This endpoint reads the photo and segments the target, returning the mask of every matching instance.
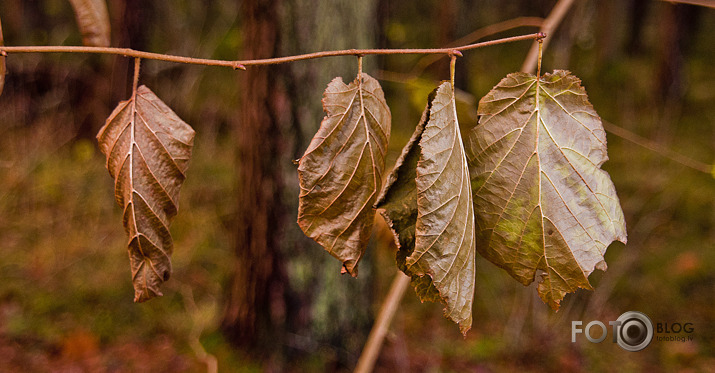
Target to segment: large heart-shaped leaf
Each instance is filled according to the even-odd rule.
[[[327,114],[305,153],[299,161],[298,171],[300,184],[298,223],[305,234],[312,238],[343,263],[343,271],[357,276],[357,263],[363,254],[371,233],[375,214],[373,206],[382,181],[385,164],[385,155],[390,133],[391,115],[378,81],[363,73],[347,86],[339,77],[330,82],[324,94],[323,105]]]
[[[477,246],[480,253],[525,285],[533,282],[537,271],[544,271],[537,293],[553,308],[557,310],[562,297],[578,288],[592,289],[587,278],[595,268],[605,270],[604,254],[609,244],[615,240],[626,242],[625,222],[615,189],[607,173],[599,168],[607,159],[605,134],[600,119],[589,102],[578,78],[565,71],[558,70],[538,78],[530,74],[516,73],[508,75],[480,101],[478,112],[481,117],[478,125],[470,132],[468,150],[475,210],[477,214]]]
[[[427,108],[412,138],[404,150],[378,202],[383,215],[395,234],[400,248],[398,255],[398,266],[410,276],[418,294],[423,300],[436,298],[436,293],[446,305],[445,315],[460,325],[460,329],[464,334],[471,328],[475,275],[474,217],[469,174],[466,157],[457,119],[454,91],[450,82],[445,82],[430,96]]]
[[[129,238],[128,248],[135,292],[135,302],[142,302],[162,294],[158,287],[169,278],[171,273],[170,256],[174,248],[168,225],[177,213],[180,187],[184,180],[193,145],[194,130],[182,120],[147,87],[141,86],[134,93],[131,99],[120,103],[109,117],[97,136],[100,148],[107,158],[107,169],[115,180],[115,199],[123,210],[123,223]]]

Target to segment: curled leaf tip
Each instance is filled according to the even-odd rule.
[[[137,303],[143,303],[156,297],[160,297],[164,295],[162,292],[157,290],[158,291],[145,290],[147,291],[143,291],[135,292],[134,302]]]
[[[341,274],[348,274],[352,277],[357,277],[358,273],[357,267],[356,267],[354,262],[351,267],[350,263],[345,262],[341,267]]]

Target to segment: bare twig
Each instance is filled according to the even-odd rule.
[[[4,46],[0,48],[0,53],[79,53],[102,54],[119,55],[121,56],[180,63],[210,66],[218,66],[231,67],[235,69],[246,69],[235,61],[204,59],[139,51],[127,48],[95,47],[77,46]]]
[[[663,1],[671,3],[679,3],[686,4],[695,5],[712,8],[715,8],[715,0],[663,0]]]
[[[605,130],[612,134],[652,151],[662,156],[692,169],[705,173],[711,173],[713,166],[704,163],[693,159],[674,151],[654,141],[650,140],[609,122],[603,121],[602,123]]]
[[[543,48],[546,48],[554,31],[570,8],[574,1],[575,0],[559,0],[543,23],[540,31],[546,35],[543,41]],[[537,61],[539,54],[539,46],[538,42],[534,42],[528,53],[520,71],[529,73],[533,72],[536,67]]]
[[[393,281],[390,289],[381,307],[380,311],[356,366],[354,373],[365,373],[372,372],[375,363],[378,357],[384,338],[387,334],[390,323],[399,305],[401,299],[410,282],[410,277],[399,271]]]
[[[354,49],[318,52],[306,54],[274,58],[237,61],[206,59],[171,55],[139,51],[127,48],[112,48],[77,46],[0,46],[0,53],[87,53],[121,55],[121,56],[180,63],[210,66],[222,66],[245,70],[246,66],[268,65],[335,56],[381,55],[396,54],[452,54],[461,55],[461,51],[524,40],[537,39],[541,35],[537,33],[498,39],[489,41],[448,48],[422,49]]]
[[[446,47],[452,47],[475,42],[483,38],[519,27],[541,27],[545,19],[537,17],[518,17],[513,19],[508,20],[481,28],[450,43]],[[410,73],[415,76],[419,75],[426,67],[442,58],[444,56],[426,55],[420,59]]]
[[[200,312],[199,309],[194,300],[193,293],[191,287],[185,285],[181,285],[180,289],[186,310],[190,317],[194,318],[192,327],[188,337],[188,341],[190,346],[198,360],[202,361],[207,366],[207,373],[218,373],[218,362],[215,356],[206,351],[200,341],[200,337],[203,331],[203,326],[196,319]]]

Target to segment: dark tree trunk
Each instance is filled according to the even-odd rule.
[[[701,10],[696,6],[680,4],[662,4],[659,24],[660,30],[658,41],[658,83],[657,88],[660,98],[664,103],[670,101],[679,101],[684,93],[685,88],[684,63],[686,51],[691,38],[698,26]]]
[[[236,228],[235,255],[235,271],[228,288],[226,306],[222,322],[222,328],[227,338],[235,345],[251,351],[268,351],[267,346],[282,347],[282,329],[285,314],[284,289],[285,278],[279,248],[285,212],[281,202],[283,187],[280,164],[282,160],[281,131],[275,114],[280,90],[277,77],[279,70],[272,66],[253,67],[240,76],[239,89],[242,94],[238,110],[239,119],[235,131],[237,137],[239,169],[238,212]],[[279,35],[278,0],[250,0],[241,2],[244,39],[244,59],[266,58],[275,56],[280,44]]]
[[[642,52],[643,45],[642,40],[642,33],[645,22],[644,22],[647,18],[647,13],[651,2],[648,0],[631,0],[629,6],[628,19],[629,27],[627,47],[627,52],[634,55]]]
[[[298,194],[297,171],[290,161],[300,156],[318,127],[322,118],[321,97],[327,83],[335,76],[343,76],[347,82],[353,80],[357,71],[356,58],[342,57],[273,66],[251,67],[240,75],[239,89],[242,93],[236,130],[239,168],[238,212],[236,232],[236,258],[235,273],[228,288],[222,326],[224,334],[239,348],[256,353],[259,359],[273,358],[267,369],[285,369],[305,356],[322,359],[328,366],[353,368],[370,326],[369,258],[362,258],[360,279],[340,275],[341,265],[316,243],[304,235],[296,223]],[[373,47],[374,2],[345,0],[326,2],[306,0],[250,0],[241,3],[244,58],[254,59],[324,50]],[[373,61],[366,58],[365,68],[368,73]]]
[[[111,21],[112,29],[112,46],[142,50],[147,50],[149,35],[146,25],[153,23],[155,12],[151,2],[145,2],[141,0],[123,0],[108,3],[110,13],[113,17]],[[113,87],[111,102],[116,102],[127,99],[131,95],[133,67],[134,63],[133,59],[117,56],[113,64],[111,88]]]

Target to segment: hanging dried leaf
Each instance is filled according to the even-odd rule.
[[[69,0],[74,10],[78,26],[83,38],[83,44],[87,46],[106,47],[110,46],[110,23],[106,4],[105,0]]]
[[[4,83],[6,71],[6,67],[5,56],[1,54],[0,55],[0,94],[2,94]],[[0,46],[4,46],[4,42],[2,30],[2,24],[0,20]]]
[[[457,119],[454,92],[449,82],[444,82],[431,96],[421,122],[399,160],[378,203],[382,213],[395,233],[399,244],[398,265],[411,277],[417,292],[423,300],[433,300],[438,296],[446,304],[445,315],[460,325],[460,330],[465,333],[471,328],[475,275],[474,216],[467,161]]]
[[[135,292],[135,302],[142,302],[162,294],[158,287],[170,277],[171,267],[170,256],[174,248],[168,225],[177,213],[180,187],[184,180],[193,144],[194,130],[182,120],[147,87],[141,85],[131,99],[120,103],[109,117],[97,136],[100,149],[107,157],[107,169],[115,180],[115,199],[124,210],[123,223],[129,238],[128,248]]]
[[[330,82],[324,94],[323,107],[327,114],[305,153],[299,161],[298,171],[300,184],[298,223],[305,234],[312,238],[343,263],[343,271],[357,277],[357,263],[362,256],[372,231],[375,212],[373,207],[382,179],[384,169],[386,148],[389,140],[391,116],[379,83],[367,74],[361,73],[362,77],[346,85],[339,77]]]
[[[420,142],[425,125],[429,119],[431,105],[437,90],[436,89],[429,95],[427,105],[417,126],[412,136],[403,150],[387,180],[375,206],[388,224],[393,232],[398,249],[396,259],[398,268],[411,277],[411,283],[420,299],[424,301],[440,302],[441,298],[430,277],[413,273],[410,268],[406,266],[406,259],[414,252],[415,244],[415,228],[418,214],[417,210],[416,167],[421,151]]]
[[[538,288],[540,297],[554,309],[558,309],[561,298],[579,288],[592,289],[587,279],[594,268],[607,269],[603,257],[608,245],[615,240],[626,242],[625,222],[615,189],[607,173],[599,168],[607,159],[605,134],[600,119],[587,99],[586,92],[580,85],[580,80],[566,71],[557,70],[538,79],[531,74],[517,73],[508,75],[481,100],[479,106],[480,122],[470,133],[468,151],[475,210],[478,214],[477,245],[481,254],[525,285],[533,282],[537,271],[543,271]]]
[[[430,116],[420,141],[421,155],[416,167],[417,203],[418,215],[416,225],[415,250],[405,261],[414,273],[430,275],[442,298],[447,303],[446,315],[459,324],[463,334],[471,328],[475,275],[474,215],[467,162],[457,119],[454,91],[450,82],[444,82],[439,88],[430,108]]]

